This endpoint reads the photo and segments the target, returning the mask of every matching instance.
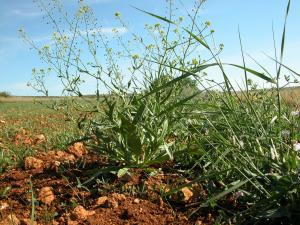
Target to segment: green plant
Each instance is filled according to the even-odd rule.
[[[30,219],[30,223],[31,225],[34,224],[36,216],[35,210],[36,202],[37,201],[34,193],[32,181],[30,179],[29,181],[30,188],[29,192],[31,193],[31,208]]]
[[[134,52],[116,30],[116,40],[124,49],[120,52],[116,52],[108,46],[108,42],[102,33],[95,31],[93,14],[91,9],[81,2],[74,18],[63,18],[69,25],[69,31],[71,35],[63,33],[59,23],[52,12],[46,7],[43,1],[37,1],[38,5],[45,11],[50,22],[55,25],[57,29],[53,35],[53,40],[56,44],[54,48],[47,45],[40,48],[27,37],[23,29],[19,31],[24,40],[37,50],[42,59],[51,66],[47,69],[33,69],[34,81],[30,84],[37,90],[47,95],[45,76],[52,71],[56,72],[64,86],[63,93],[70,95],[76,95],[86,100],[88,107],[81,107],[83,102],[74,101],[72,106],[79,110],[83,110],[95,114],[94,118],[83,126],[87,136],[96,136],[100,145],[94,147],[103,154],[107,154],[111,160],[122,163],[127,166],[136,166],[160,163],[166,160],[172,160],[177,152],[183,151],[184,146],[178,141],[188,138],[182,135],[184,130],[185,116],[191,106],[191,101],[201,93],[197,86],[197,81],[203,78],[198,73],[210,66],[202,63],[202,59],[194,53],[197,46],[190,34],[183,36],[176,29],[171,32],[171,25],[164,27],[157,23],[152,26],[146,25],[147,31],[152,34],[153,43],[146,44],[138,35],[132,33],[133,38],[132,45],[138,45],[143,47],[140,53]],[[94,78],[97,84],[96,99],[86,99],[79,89],[85,75]],[[82,40],[86,44],[93,61],[83,61],[80,56],[81,46],[76,45],[77,40]],[[129,71],[132,75],[128,79],[121,76],[121,68],[117,67],[119,61],[127,59],[131,65]],[[98,47],[100,43],[104,49],[104,55],[107,61],[107,66],[101,65],[98,56]],[[111,94],[100,101],[99,94],[99,84],[104,86]],[[208,36],[213,32],[208,30],[209,24],[204,24],[201,34]],[[62,4],[58,1],[54,3],[60,15],[64,17]],[[196,18],[203,1],[197,3],[197,9],[194,16]],[[119,15],[115,16],[123,26],[128,29]],[[172,2],[168,5],[171,17],[172,11]],[[175,136],[179,138],[176,142],[170,140]],[[183,58],[177,58],[181,51]],[[182,23],[182,18],[178,18],[178,23]],[[220,48],[216,54],[220,54]],[[58,59],[61,63],[56,63]]]
[[[8,156],[7,151],[1,149],[0,152],[0,173],[1,173],[5,170],[8,165],[12,164],[12,162],[9,155]]]

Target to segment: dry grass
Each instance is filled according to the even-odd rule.
[[[54,100],[60,98],[58,97],[39,97],[23,96],[11,96],[9,97],[0,97],[0,102],[33,102],[37,100],[43,100],[41,101],[48,100]]]
[[[59,97],[45,97],[29,96],[12,96],[8,97],[0,97],[0,102],[33,102],[38,100],[39,101],[57,100],[61,98]]]
[[[287,88],[283,90],[282,89],[281,95],[284,102],[289,106],[296,109],[300,109],[300,87],[290,87],[292,88]]]
[[[284,102],[288,105],[294,108],[300,109],[300,86],[298,87],[292,87],[286,88],[281,91],[281,95]],[[43,97],[37,96],[17,96],[1,97],[0,95],[0,103],[3,102],[28,102],[41,101],[58,100],[62,98],[63,97],[47,97],[41,96]],[[95,96],[84,96],[87,98],[95,98]]]

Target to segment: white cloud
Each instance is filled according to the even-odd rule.
[[[19,16],[26,17],[37,17],[43,15],[43,13],[42,12],[34,11],[26,11],[19,9],[15,9],[11,11],[13,12],[12,13]]]

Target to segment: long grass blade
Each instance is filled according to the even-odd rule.
[[[244,54],[243,48],[241,35],[239,27],[238,28],[239,40],[240,44],[240,48],[242,57],[243,63],[244,68],[245,68],[246,68],[246,64]],[[245,81],[246,87],[247,96],[249,93],[249,87],[248,82],[247,71],[244,69]]]
[[[294,74],[300,77],[300,73],[297,72],[293,69],[292,69],[288,66],[274,58],[266,54],[265,55],[269,58],[283,67]]]
[[[276,81],[275,83],[274,79],[271,78],[262,73],[261,73],[249,68],[246,68],[246,67],[235,64],[227,64],[225,65],[229,65],[245,70],[250,73],[257,76],[258,77],[259,77],[264,80],[269,81],[267,82],[274,83],[275,85]]]
[[[236,184],[224,191],[212,197],[204,203],[200,205],[202,206],[200,207],[208,207],[210,204],[211,203],[216,201],[220,199],[230,193],[237,189],[248,182],[250,181],[248,180],[243,180],[245,181],[240,181]]]
[[[168,23],[173,24],[175,25],[176,23],[164,17],[151,13],[143,10],[133,6],[131,6],[137,10],[149,15],[158,19],[164,21]]]
[[[286,31],[287,19],[289,14],[290,6],[291,1],[289,0],[287,5],[285,17],[284,26],[282,36],[281,45],[281,49],[280,62],[282,62],[283,58],[285,43]],[[281,64],[278,69],[277,75],[278,79],[279,79],[281,71]]]

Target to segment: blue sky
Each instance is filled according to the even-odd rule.
[[[267,67],[271,67],[274,65],[263,55],[263,51],[273,56],[272,25],[272,21],[274,23],[276,38],[279,47],[287,1],[283,0],[254,0],[250,1],[242,0],[207,0],[200,15],[203,21],[209,20],[212,24],[217,42],[224,42],[225,48],[221,58],[226,62],[241,63],[240,49],[237,29],[239,25],[242,34],[244,50]],[[31,79],[31,72],[32,68],[41,66],[38,56],[18,37],[18,29],[22,26],[33,41],[42,42],[49,40],[53,31],[46,23],[43,19],[43,14],[32,0],[2,0],[0,8],[0,62],[1,74],[0,91],[7,91],[14,95],[36,95],[37,93],[25,84]],[[130,24],[130,28],[142,36],[144,35],[143,25],[154,21],[153,19],[130,6],[134,6],[160,15],[164,15],[164,0],[86,0],[85,2],[92,8],[108,36],[112,28],[121,26],[114,20],[114,15],[116,11],[120,12],[123,18]],[[286,53],[284,62],[299,72],[300,70],[299,55],[300,45],[300,31],[299,27],[300,21],[300,1],[296,0],[292,0],[290,14],[288,20],[286,46]],[[66,7],[67,11],[73,11],[76,5],[77,0],[62,0]],[[50,94],[55,95],[59,95],[58,85],[53,81],[49,83]],[[238,71],[233,70],[229,70],[232,79],[240,82]],[[188,10],[191,8],[194,1],[190,0],[182,0]],[[211,79],[218,75],[216,71],[211,71]],[[89,88],[87,85],[84,92],[88,93]],[[179,9],[179,13],[184,10]]]

